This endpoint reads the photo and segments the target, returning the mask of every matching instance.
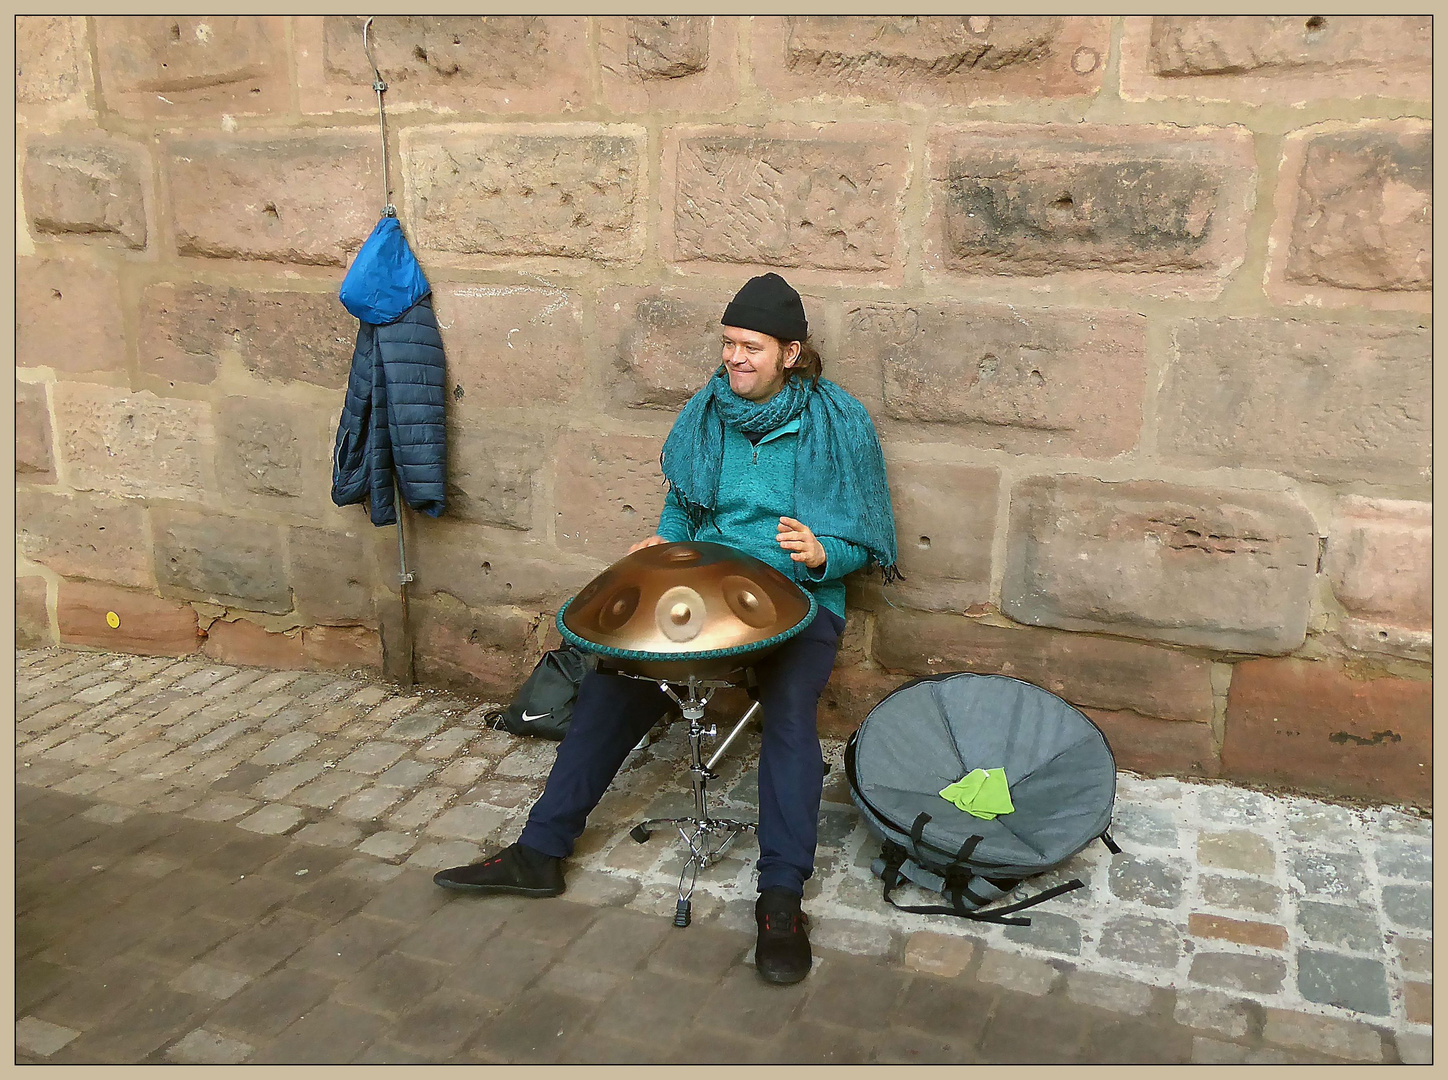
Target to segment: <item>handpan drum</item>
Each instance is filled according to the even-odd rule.
[[[558,612],[557,624],[563,639],[600,657],[600,667],[629,675],[677,683],[712,680],[730,682],[807,626],[818,610],[814,598],[767,563],[725,545],[706,542],[674,542],[644,548],[622,558],[590,582]]]

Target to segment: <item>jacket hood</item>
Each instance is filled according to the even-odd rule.
[[[339,299],[351,314],[363,322],[384,325],[395,321],[431,291],[430,287],[401,229],[400,222],[395,217],[384,217],[378,223],[352,262],[339,291]]]

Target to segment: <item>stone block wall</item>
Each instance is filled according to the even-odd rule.
[[[448,355],[450,511],[438,521],[410,518],[414,665],[421,680],[506,697],[552,640],[557,605],[654,527],[663,493],[657,455],[675,412],[717,363],[717,314],[744,278],[774,268],[801,289],[830,376],[866,402],[886,446],[906,581],[893,587],[861,574],[821,726],[841,734],[905,677],[950,669],[1015,674],[1062,694],[1103,726],[1122,765],[1390,801],[1429,802],[1431,717],[1431,31],[1427,17],[696,17],[386,17],[375,21],[375,55],[387,81],[391,195],[433,286]],[[289,665],[381,668],[400,648],[395,534],[329,502],[330,454],[356,327],[334,293],[385,201],[374,96],[356,17],[24,17],[17,21],[17,614],[21,639]]]

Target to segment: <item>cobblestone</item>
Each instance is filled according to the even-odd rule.
[[[132,837],[111,851],[104,837],[52,828],[45,843],[17,845],[17,951],[27,971],[69,970],[44,959],[62,914],[99,902],[144,916],[145,938],[131,943],[130,916],[66,947],[109,965],[134,956],[135,992],[163,994],[165,1031],[150,1060],[214,1062],[275,1056],[278,1036],[179,1011],[182,997],[221,1016],[321,934],[322,914],[274,907],[313,881],[346,881],[365,893],[406,872],[426,886],[433,869],[471,862],[516,835],[558,748],[481,727],[477,710],[449,695],[411,695],[359,680],[197,663],[104,657],[44,665],[17,652],[17,701],[30,708],[17,729],[17,828],[38,828],[43,799],[67,799],[76,824]],[[1087,886],[1030,911],[1031,928],[913,916],[885,907],[867,865],[878,850],[849,804],[836,799],[822,813],[820,857],[805,894],[821,973],[838,962],[891,965],[939,995],[949,985],[1047,1006],[1054,1018],[1120,1013],[1120,1019],[1068,1027],[1060,1053],[1149,1060],[1380,1061],[1386,1029],[1388,1058],[1423,1056],[1431,997],[1431,820],[1392,809],[1367,811],[1201,783],[1120,775],[1115,829],[1122,857],[1095,845],[1012,895],[1015,900],[1075,875]],[[667,927],[682,856],[672,835],[638,846],[625,831],[650,806],[690,806],[676,724],[631,762],[580,840],[568,874],[570,910],[607,910]],[[681,964],[659,973],[712,986],[752,954],[754,839],[699,876],[692,930],[738,936],[739,950],[706,975]],[[422,960],[450,965],[524,911],[534,921],[548,906],[441,896],[438,914],[459,913],[447,947]],[[16,1047],[26,1060],[62,1060],[134,1043],[96,1028],[132,1003],[102,1015],[73,998],[71,1008],[16,1013],[82,1033],[50,1057]],[[882,1060],[974,1060],[984,1047],[896,1034],[872,1044]],[[345,1006],[375,1026],[378,1061],[427,1052],[398,1028],[390,997]],[[828,1045],[829,1016],[798,1013],[778,1029],[799,1031],[798,1043],[734,1039],[753,1054]],[[597,1004],[612,992],[574,961],[538,983],[549,964],[534,969],[529,985],[565,992]],[[734,745],[719,782],[747,803],[757,797],[757,738]],[[1357,1046],[1285,1035],[1307,1015],[1377,1038],[1379,1058]],[[225,1000],[173,982],[194,964],[255,979]],[[483,1030],[462,1034],[462,1059],[503,1055]],[[39,974],[21,984],[17,967],[17,1007],[54,996]],[[154,935],[157,919],[175,921],[194,909],[187,934]],[[203,834],[250,838],[252,849],[217,842],[197,850]],[[147,831],[185,811],[191,816],[180,834]],[[619,1031],[608,1044],[674,1049]],[[207,889],[221,874],[242,887],[208,899]],[[264,861],[261,878],[286,883],[291,893],[248,884]],[[290,1026],[331,994],[292,1006]],[[314,863],[272,857],[280,849],[315,853]],[[1277,1017],[1276,1037],[1263,1041],[1263,1007]],[[41,899],[52,888],[70,889],[70,907]],[[901,891],[901,903],[939,902],[914,888]],[[369,906],[410,931],[427,914],[395,917]],[[998,1029],[986,1042],[1004,1055],[1010,1041]],[[70,673],[37,690],[34,681],[69,667]],[[840,745],[826,741],[826,759],[839,763]],[[798,1002],[828,981],[811,978]],[[410,718],[407,738],[385,736]],[[347,911],[368,902],[349,893]]]
[[[1378,1030],[1361,1023],[1270,1008],[1266,1010],[1263,1037],[1279,1045],[1319,1051],[1342,1059],[1375,1063],[1382,1061],[1382,1041]]]
[[[1298,989],[1307,1001],[1334,1005],[1372,1016],[1386,1016],[1391,1012],[1385,969],[1380,961],[1302,948],[1298,953]]]

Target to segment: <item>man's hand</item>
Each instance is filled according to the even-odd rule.
[[[795,519],[782,516],[779,520],[777,535],[777,540],[782,548],[791,552],[791,557],[794,561],[803,562],[809,569],[817,569],[826,562],[826,554],[820,542],[807,526]]]
[[[656,534],[636,543],[629,548],[628,554],[631,554],[641,549],[666,543],[665,539]]]

